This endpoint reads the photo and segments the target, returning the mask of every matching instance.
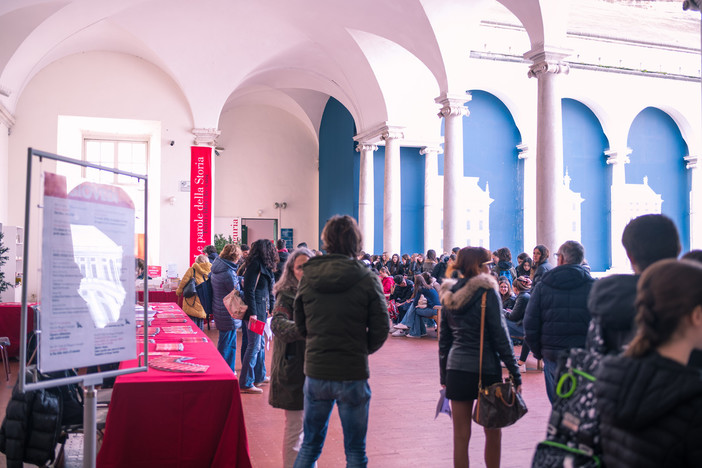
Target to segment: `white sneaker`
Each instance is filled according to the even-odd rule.
[[[401,323],[399,323],[395,325],[394,326],[395,329],[404,330],[408,330],[409,328],[409,327]]]
[[[405,332],[402,330],[397,330],[391,334],[391,336],[396,337],[400,337],[405,336]]]

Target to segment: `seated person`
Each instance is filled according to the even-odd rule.
[[[393,278],[395,285],[394,289],[389,298],[389,300],[394,300],[397,307],[399,316],[397,320],[398,322],[402,320],[411,305],[411,299],[413,291],[414,283],[400,275],[395,275]]]
[[[385,295],[387,301],[391,295],[394,284],[394,280],[390,275],[388,267],[380,267],[379,275],[383,289]]]
[[[503,310],[507,310],[511,311],[514,306],[516,297],[512,290],[512,287],[508,278],[503,276],[499,278],[499,292],[502,302],[502,306]]]
[[[520,356],[518,360],[518,365],[522,366],[526,362],[530,349],[524,340],[524,330],[522,322],[530,296],[531,287],[532,283],[529,277],[525,276],[520,276],[513,283],[513,292],[517,295],[512,310],[502,309],[506,320],[509,333],[512,340],[522,342],[522,348]]]
[[[424,317],[432,317],[435,313],[433,307],[440,304],[438,293],[435,289],[429,286],[422,275],[415,275],[415,285],[414,298],[411,306],[400,323],[394,326],[396,330],[391,336],[407,336],[413,338],[419,338],[426,335],[426,326],[424,322]],[[426,299],[426,305],[419,303],[422,296]]]

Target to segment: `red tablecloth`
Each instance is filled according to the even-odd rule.
[[[102,446],[97,459],[97,467],[180,467],[233,467],[246,468],[251,466],[238,381],[213,344],[209,341],[202,343],[184,343],[185,351],[173,351],[169,353],[195,357],[191,362],[211,366],[204,374],[168,372],[151,369],[146,372],[124,375],[117,378],[110,404]],[[190,319],[184,324],[168,323],[157,314],[151,325],[162,329],[154,338],[156,342],[175,342],[185,335],[164,334],[163,326],[191,326],[198,334],[186,336],[207,336],[196,327]],[[181,309],[171,304],[154,304],[155,309],[184,314]],[[138,366],[135,360],[122,363],[121,368]],[[155,351],[155,344],[149,344],[149,351]]]
[[[183,297],[176,294],[175,291],[149,290],[149,303],[166,302],[170,302],[177,303],[181,308],[183,304]],[[144,297],[144,293],[142,289],[142,291],[138,291],[138,301],[142,302]]]
[[[21,307],[21,303],[16,303],[0,303],[0,336],[7,337],[10,339],[10,345],[8,348],[8,357],[19,357],[20,341]],[[34,315],[33,310],[28,309],[28,323],[27,328],[28,332],[34,330]],[[30,303],[30,307],[34,305]]]

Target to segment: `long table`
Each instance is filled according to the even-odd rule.
[[[97,465],[102,468],[123,467],[177,467],[181,468],[212,467],[251,467],[238,381],[213,344],[209,341],[200,343],[184,343],[184,351],[171,351],[170,354],[196,357],[189,362],[209,365],[207,372],[201,374],[159,371],[151,368],[146,372],[124,375],[117,378],[109,408],[103,442],[97,458]],[[181,335],[163,333],[163,326],[190,326],[198,333],[186,336],[207,337],[188,317],[188,323],[176,324],[160,319],[158,311],[151,325],[162,329],[154,338],[155,343],[180,341]],[[153,307],[159,311],[184,314],[176,304],[153,303]],[[137,367],[137,360],[122,362],[120,368]],[[155,351],[156,344],[149,344],[149,352]]]
[[[153,290],[149,290],[149,303],[156,303],[160,302],[165,303],[171,302],[176,303],[181,307],[183,306],[183,296],[178,296],[175,291]],[[137,291],[138,297],[137,301],[143,302],[144,298],[144,291]]]
[[[17,302],[0,303],[0,336],[10,338],[10,345],[8,348],[8,357],[19,357],[20,341],[21,307],[21,303]],[[30,332],[34,329],[34,314],[31,308],[34,304],[29,304],[27,331]]]

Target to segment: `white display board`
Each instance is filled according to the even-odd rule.
[[[117,186],[85,182],[68,191],[66,178],[60,175],[44,172],[43,207],[41,309],[39,316],[39,344],[38,365],[42,372],[99,365],[136,358],[136,327],[134,301],[135,293],[134,227],[135,213],[134,204],[126,192]]]

